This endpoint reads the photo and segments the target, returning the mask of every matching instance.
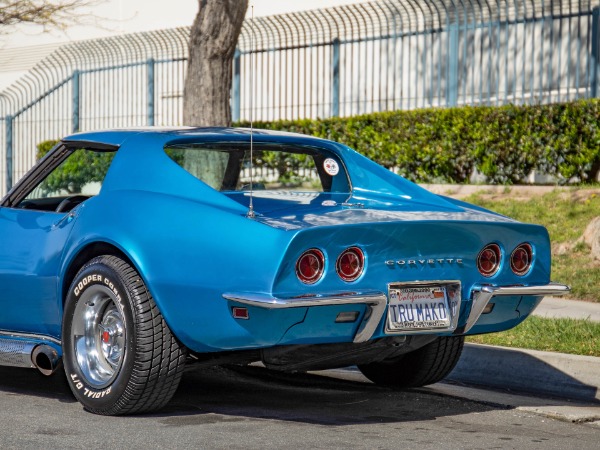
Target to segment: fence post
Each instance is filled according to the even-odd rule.
[[[9,192],[12,186],[13,176],[13,117],[9,115],[5,117],[6,135],[6,191]]]
[[[447,55],[448,67],[448,73],[446,91],[446,106],[456,106],[457,102],[458,90],[458,34],[459,28],[457,23],[451,23],[448,28],[448,51]]]
[[[598,77],[600,57],[599,39],[600,37],[600,7],[595,7],[592,11],[591,43],[591,97],[594,98],[598,97]]]
[[[340,113],[339,106],[340,108],[340,96],[339,98],[340,90],[340,40],[337,38],[335,38],[332,43],[332,98],[331,117],[338,117]]]
[[[72,132],[76,133],[80,131],[80,70],[74,70],[72,77]]]
[[[151,58],[146,61],[147,71],[147,126],[155,126],[155,60]]]
[[[233,78],[232,83],[231,104],[232,122],[237,123],[241,120],[241,92],[240,63],[241,53],[237,47],[234,54],[233,65]],[[250,53],[251,57],[254,56]]]

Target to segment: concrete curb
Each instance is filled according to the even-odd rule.
[[[460,383],[506,389],[531,395],[545,395],[588,402],[596,402],[600,405],[600,358],[594,357],[483,345],[477,344],[465,344],[462,356],[456,367],[446,379]]]
[[[564,421],[589,424],[593,426],[600,426],[600,408],[597,404],[578,402],[569,399],[543,398],[502,391],[491,390],[479,387],[473,387],[442,382],[420,389],[427,391],[449,396],[520,410]]]

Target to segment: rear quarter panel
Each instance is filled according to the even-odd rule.
[[[146,283],[169,327],[185,345],[197,351],[205,351],[237,347],[245,341],[249,346],[261,344],[254,342],[240,323],[233,320],[227,303],[222,297],[223,292],[245,290],[252,292],[270,292],[274,278],[291,237],[291,233],[277,230],[235,214],[185,199],[139,191],[114,191],[89,200],[82,207],[72,233],[65,261],[66,268],[80,250],[95,242],[104,242],[114,245],[128,256]],[[288,313],[294,322],[302,318],[305,311],[299,310]],[[276,323],[272,325],[272,333],[283,334]]]

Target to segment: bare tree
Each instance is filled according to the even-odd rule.
[[[183,120],[185,125],[200,126],[231,126],[230,94],[232,79],[232,63],[235,49],[242,25],[248,6],[248,0],[199,0],[199,11],[192,26],[189,45],[188,71],[184,89],[183,106]]]
[[[58,29],[65,29],[70,26],[82,23],[82,19],[90,17],[90,15],[82,12],[82,8],[98,4],[100,0],[0,0],[0,33],[5,32],[13,26],[24,23],[27,24],[33,24],[41,26],[45,29],[53,28]]]

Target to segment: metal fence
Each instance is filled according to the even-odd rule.
[[[254,120],[272,120],[355,115],[377,111],[463,105],[487,105],[559,102],[598,96],[600,0],[382,0],[337,7],[254,19],[255,45],[251,49],[251,24],[244,23],[235,57],[231,106],[234,120],[245,120],[249,117],[250,57],[255,56]],[[35,163],[36,144],[47,139],[56,139],[73,131],[144,125],[182,125],[182,96],[187,60],[188,28],[177,28],[67,44],[40,62],[29,73],[0,94],[0,161],[5,161],[0,174],[1,195]]]

